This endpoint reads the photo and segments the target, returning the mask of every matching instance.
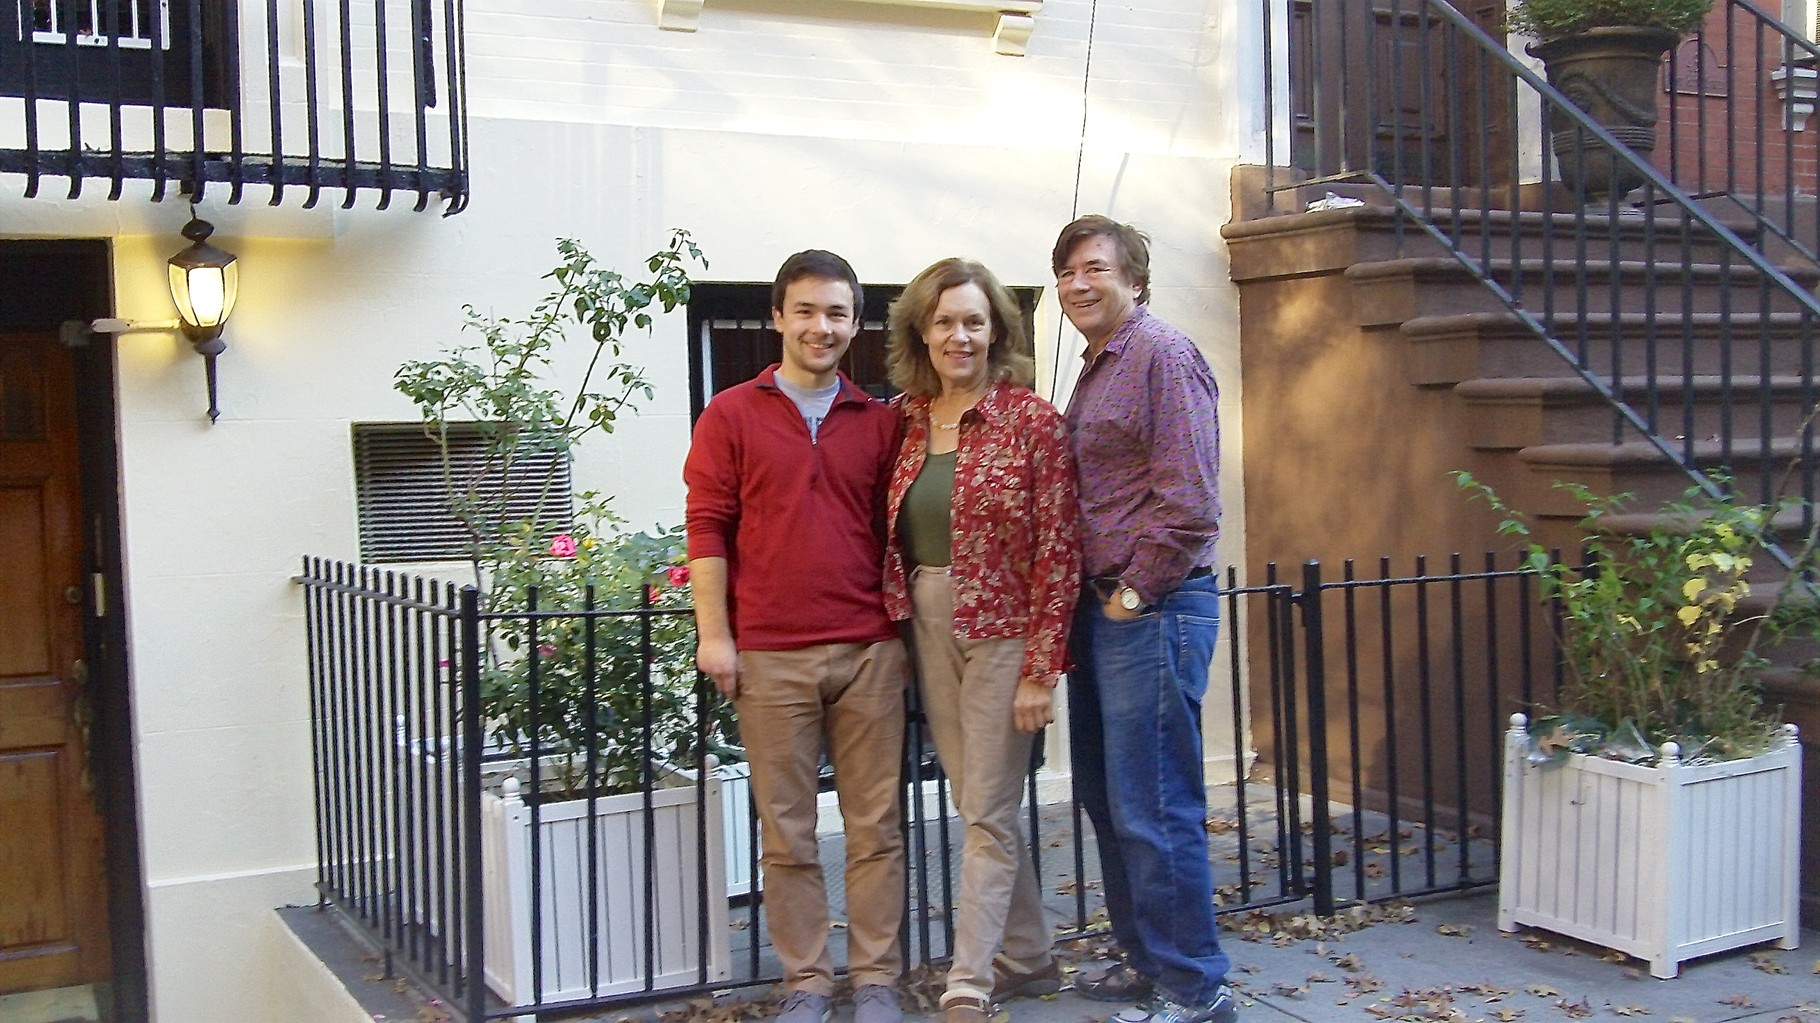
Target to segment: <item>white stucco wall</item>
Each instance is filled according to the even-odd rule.
[[[630,266],[660,245],[673,225],[690,229],[712,263],[702,280],[767,281],[787,253],[813,245],[844,253],[867,281],[904,281],[934,259],[958,253],[981,259],[1011,285],[1048,286],[1048,246],[1075,212],[1107,212],[1153,235],[1154,309],[1198,338],[1222,384],[1227,515],[1222,559],[1236,563],[1242,550],[1237,301],[1217,228],[1229,218],[1228,171],[1261,147],[1258,17],[1249,4],[1204,0],[1098,3],[1087,75],[1092,0],[1048,0],[1024,58],[993,53],[990,15],[917,11],[830,0],[708,0],[696,34],[659,32],[650,0],[469,0],[467,21],[473,205],[458,217],[356,208],[268,209],[261,196],[229,208],[213,192],[201,211],[242,264],[240,301],[220,364],[223,419],[208,425],[201,363],[173,333],[128,334],[119,342],[119,410],[130,642],[155,1018],[162,1023],[289,1022],[265,910],[278,903],[311,900],[315,855],[300,596],[289,579],[304,553],[353,559],[356,543],[349,422],[415,418],[389,382],[401,361],[430,356],[458,335],[462,303],[516,316],[541,292],[557,235],[577,236],[611,264]],[[633,347],[658,392],[640,415],[581,453],[577,482],[612,492],[633,525],[680,522],[689,417],[684,319],[679,311]],[[169,319],[163,269],[188,211],[175,202],[26,199],[9,177],[0,181],[0,230],[11,235],[112,237],[119,316]],[[1046,392],[1064,402],[1079,342],[1047,294],[1035,323]]]

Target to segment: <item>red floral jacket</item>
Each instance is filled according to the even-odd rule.
[[[967,639],[1020,638],[1027,640],[1020,677],[1054,686],[1067,665],[1067,638],[1081,585],[1080,516],[1075,469],[1064,418],[1030,389],[1000,381],[961,419],[951,516],[954,538],[950,571],[955,587],[955,630]],[[886,611],[894,621],[912,618],[908,573],[896,527],[905,494],[924,464],[930,427],[929,398],[904,396],[895,400],[906,416],[905,433],[888,487],[885,592]]]

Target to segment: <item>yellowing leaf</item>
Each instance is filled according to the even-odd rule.
[[[1691,625],[1702,615],[1702,609],[1696,605],[1687,605],[1677,610],[1676,616],[1683,625]]]

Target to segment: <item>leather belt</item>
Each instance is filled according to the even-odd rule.
[[[1120,584],[1120,578],[1117,574],[1095,577],[1089,577],[1086,581],[1089,586],[1104,599],[1108,599]],[[1197,566],[1185,576],[1184,581],[1205,577],[1213,575],[1214,571],[1212,566]]]

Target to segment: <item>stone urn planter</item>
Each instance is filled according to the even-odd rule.
[[[1659,27],[1606,26],[1533,44],[1526,50],[1544,63],[1549,83],[1627,147],[1646,159],[1657,142],[1659,76],[1664,56],[1678,43],[1678,34]],[[1643,176],[1559,112],[1551,109],[1549,119],[1550,142],[1561,182],[1588,203],[1608,202],[1614,195],[1620,198],[1643,183]]]
[[[1531,763],[1525,717],[1518,713],[1506,735],[1499,894],[1499,928],[1505,932],[1532,925],[1648,960],[1654,977],[1673,978],[1686,959],[1773,940],[1782,948],[1797,947],[1801,758],[1796,726],[1785,725],[1780,747],[1752,758],[1699,764],[1682,763],[1674,743],[1664,744],[1661,758],[1653,767],[1575,753],[1561,762]]]

